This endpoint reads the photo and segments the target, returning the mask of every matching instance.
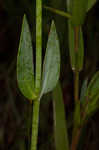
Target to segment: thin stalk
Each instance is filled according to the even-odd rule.
[[[75,116],[76,115],[78,114],[74,113],[74,126],[73,128],[72,137],[71,150],[77,150],[77,146],[79,141],[80,133],[81,130],[78,125],[78,127],[75,125],[77,125],[75,121],[76,121],[75,118],[77,119],[80,119],[75,117],[79,117],[77,116]],[[74,110],[76,113],[76,109],[79,109],[77,107],[79,106],[77,106],[79,102],[79,73],[80,72],[76,71],[74,73],[74,94],[75,106],[75,110]],[[78,113],[80,113],[79,111]]]
[[[36,0],[36,83],[35,84],[36,88],[36,92],[39,93],[41,82],[41,72],[42,58],[42,0]]]
[[[60,10],[58,10],[54,8],[49,7],[44,5],[43,8],[45,8],[45,9],[50,11],[61,16],[65,17],[69,19],[71,18],[71,15],[70,14]]]
[[[31,143],[31,150],[37,150],[37,143],[38,131],[39,117],[39,109],[40,101],[39,100],[35,100],[33,104],[33,110],[32,123],[32,130]]]
[[[41,83],[41,73],[42,57],[42,0],[36,0],[36,75],[35,86],[35,90],[37,93],[38,94],[39,94]],[[37,145],[38,129],[39,113],[39,109],[40,101],[37,99],[36,99],[33,104],[33,111],[32,126],[32,130],[31,145],[31,150],[35,150],[37,149]]]
[[[79,99],[79,73],[80,72],[76,71],[74,73],[74,96],[75,104]]]
[[[28,104],[28,108],[27,112],[28,110],[27,115],[28,120],[27,123],[27,129],[28,143],[28,150],[30,148],[31,138],[31,130],[32,116],[32,107],[31,100]]]
[[[73,137],[71,146],[71,150],[77,150],[77,146],[79,141],[81,130],[81,128],[78,128],[75,136]]]
[[[79,35],[80,31],[79,33],[80,29],[79,26],[76,26],[74,29],[74,36],[73,38],[73,33],[71,29],[68,31],[70,32],[69,36],[71,36],[71,39],[70,39],[72,43],[69,44],[73,45],[74,44],[74,52],[73,49],[72,49],[73,53],[72,51],[71,56],[74,56],[70,58],[72,58],[72,62],[71,62],[74,67],[75,67],[74,74],[74,96],[75,106],[74,110],[75,108],[74,112],[75,110],[74,115],[74,122],[73,126],[72,139],[71,146],[71,150],[77,150],[77,148],[79,140],[82,127],[80,125],[80,117],[81,119],[80,113],[80,109],[79,94],[79,71],[77,70],[78,62],[76,56],[77,55],[78,57],[79,43],[79,37],[80,39]],[[69,0],[67,0],[67,8],[68,12],[69,12],[73,11],[71,9],[71,1]],[[70,21],[69,23],[71,23]],[[74,42],[73,40],[74,38]],[[73,48],[72,46],[71,49],[72,48]]]

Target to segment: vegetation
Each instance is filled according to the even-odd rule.
[[[84,73],[81,71],[87,68],[86,62],[89,63],[87,59],[85,62],[86,56],[85,52],[87,41],[86,43],[85,38],[83,32],[85,20],[88,14],[93,8],[96,3],[96,0],[86,0],[88,1],[80,0],[74,0],[76,1],[67,0],[66,6],[67,10],[66,12],[56,8],[53,8],[54,4],[54,0],[52,3],[52,7],[47,3],[40,0],[36,0],[36,4],[30,2],[22,1],[20,6],[24,4],[23,10],[20,9],[20,13],[25,14],[21,16],[22,24],[22,28],[20,36],[18,51],[17,60],[17,80],[18,86],[21,92],[28,101],[25,104],[28,109],[24,114],[27,123],[25,131],[26,133],[28,146],[25,145],[25,141],[21,139],[20,149],[29,149],[33,150],[42,149],[47,148],[45,149],[67,150],[88,149],[83,145],[87,144],[85,140],[87,136],[86,131],[88,123],[93,116],[99,108],[98,102],[99,98],[99,71],[96,69],[83,77]],[[48,127],[45,123],[45,126],[40,123],[41,115],[41,106],[44,102],[46,108],[48,105],[51,98],[53,107],[51,115],[53,119],[54,131],[48,134],[50,137],[48,138],[51,148],[44,147],[44,145],[47,146],[45,139],[39,148],[39,126],[43,130],[43,134]],[[64,92],[63,86],[68,84],[68,78],[70,83],[70,78],[73,78],[73,86],[69,87],[69,90],[71,87],[70,96],[73,92],[73,95],[69,101],[65,100],[64,96],[66,92],[66,87]],[[16,10],[10,9],[9,11],[9,2],[6,0],[4,6],[10,16]],[[44,27],[49,17],[51,21],[50,32]],[[62,18],[64,21],[63,25],[68,33],[69,34],[63,35],[64,31],[62,28],[62,23],[59,27],[58,24],[61,20]],[[11,75],[12,73],[13,67],[15,67],[16,61],[11,65],[11,69],[8,69],[7,73]],[[34,25],[32,20],[33,16],[36,21]],[[45,12],[49,15],[47,17],[41,12]],[[69,51],[69,56],[65,49],[67,48]],[[11,5],[14,6],[14,1],[12,1]],[[37,13],[34,17],[33,11]],[[71,111],[69,105],[73,106]],[[60,7],[61,2],[59,2],[58,7]],[[8,86],[9,88],[9,80],[7,80]],[[63,43],[65,46],[61,47]],[[31,4],[34,4],[33,8]],[[70,61],[70,67],[68,64]],[[92,77],[91,73],[94,74]],[[82,77],[83,81],[80,80]]]

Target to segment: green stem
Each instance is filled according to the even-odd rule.
[[[54,8],[49,7],[44,5],[43,7],[47,10],[48,10],[54,13],[67,18],[71,18],[71,15],[70,14],[60,10],[58,10]]]
[[[31,150],[37,150],[37,143],[38,131],[39,117],[39,109],[40,101],[36,100],[35,100],[33,104],[33,111],[32,124],[32,131],[31,144]]]
[[[36,0],[36,86],[35,84],[36,88],[36,92],[39,93],[41,82],[41,72],[42,58],[42,0]]]
[[[81,130],[82,129],[78,128],[75,136],[73,137],[71,146],[71,150],[77,150],[77,146],[79,141]]]
[[[30,148],[31,138],[31,131],[32,117],[32,108],[31,101],[28,102],[27,116],[26,116],[28,120],[27,121],[27,129],[28,143],[28,150]]]
[[[80,131],[79,124],[80,122],[79,121],[80,117],[79,119],[80,115],[80,111],[79,106],[80,108],[79,104],[80,106],[79,101],[79,72],[75,70],[74,75],[74,96],[75,104],[75,108],[74,112],[75,110],[74,115],[74,124],[72,133],[72,137],[71,150],[76,150],[77,149],[78,141],[79,143]]]
[[[80,72],[76,71],[74,73],[74,96],[75,104],[79,99],[79,73]]]

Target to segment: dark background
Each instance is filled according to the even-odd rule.
[[[32,35],[33,47],[35,53],[35,1],[31,0],[0,0],[0,150],[24,150],[28,149],[30,141],[30,131],[27,130],[30,126],[31,114],[31,104],[23,97],[18,88],[16,77],[16,64],[18,48],[21,29],[23,15],[26,13],[30,27]],[[54,19],[59,37],[61,50],[61,74],[60,78],[62,85],[64,100],[66,111],[68,116],[73,110],[73,77],[70,65],[69,56],[68,42],[68,38],[67,19],[63,17],[54,14],[43,9],[43,56],[44,56],[46,45],[47,40],[51,22],[52,19]],[[84,25],[83,26],[84,43],[85,49],[85,53],[84,66],[83,70],[80,75],[80,86],[83,80],[87,77],[90,79],[95,72],[99,69],[99,8],[99,2],[97,2],[95,6],[87,13]],[[40,115],[40,121],[38,143],[38,149],[43,150],[43,149],[50,150],[50,149],[54,150],[55,148],[53,134],[53,120],[52,107],[51,94],[46,94],[43,98],[41,102]],[[85,142],[84,150],[98,150],[99,144],[99,112],[96,112],[93,116],[89,121],[88,126],[86,131]],[[66,0],[46,0],[48,1],[43,0],[43,4],[65,11],[66,11]]]

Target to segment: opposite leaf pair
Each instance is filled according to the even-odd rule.
[[[58,39],[54,22],[52,22],[51,28],[48,40],[45,57],[43,67],[42,77],[41,86],[40,92],[38,95],[35,91],[35,79],[34,70],[33,59],[33,55],[32,51],[33,51],[32,47],[31,34],[29,30],[29,26],[25,15],[24,15],[21,34],[19,47],[17,61],[17,79],[20,90],[25,97],[29,99],[33,100],[38,98],[39,100],[42,96],[42,95],[52,90],[56,85],[59,78],[60,70],[60,54],[59,43]]]

